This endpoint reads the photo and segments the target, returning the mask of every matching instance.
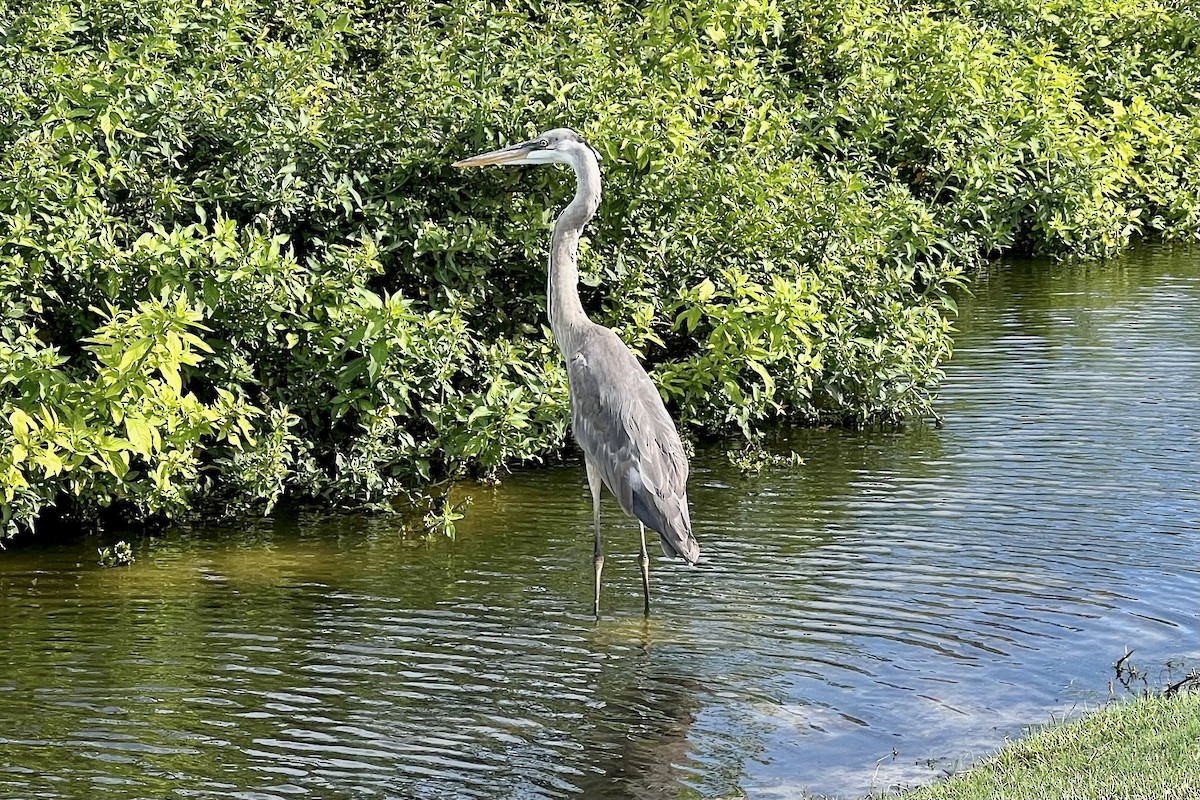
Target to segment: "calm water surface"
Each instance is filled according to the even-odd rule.
[[[704,560],[698,569],[657,560],[655,615],[642,618],[634,529],[608,505],[605,618],[596,625],[590,610],[590,503],[580,465],[520,473],[499,488],[465,487],[475,500],[455,542],[405,538],[395,520],[308,516],[264,520],[242,528],[178,533],[140,543],[132,568],[96,568],[93,542],[0,552],[0,798],[497,798],[804,797],[808,792],[849,796],[932,780],[1034,725],[1106,700],[1115,662],[1128,649],[1154,685],[1200,661],[1200,253],[1145,249],[1112,266],[1001,266],[982,277],[958,324],[961,332],[940,405],[945,428],[914,424],[890,432],[800,431],[777,443],[806,457],[805,465],[742,478],[716,449],[696,456],[690,495]]]

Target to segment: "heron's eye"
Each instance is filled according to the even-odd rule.
[[[549,146],[548,140],[544,139],[540,139],[537,143],[539,147],[544,149]]]

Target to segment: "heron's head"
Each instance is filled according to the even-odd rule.
[[[538,135],[532,139],[455,162],[453,166],[461,168],[497,165],[534,165],[560,163],[576,167],[587,160],[599,161],[601,156],[578,133],[566,128],[557,128]]]

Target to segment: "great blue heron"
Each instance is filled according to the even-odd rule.
[[[555,220],[548,263],[547,306],[550,326],[567,368],[573,435],[583,451],[593,503],[595,592],[594,613],[598,618],[603,558],[601,538],[601,482],[614,494],[623,511],[639,520],[641,543],[639,558],[647,615],[650,607],[649,564],[645,540],[646,526],[659,533],[663,552],[695,564],[700,550],[692,533],[686,490],[688,464],[680,438],[656,388],[632,352],[612,330],[588,320],[578,294],[577,252],[581,231],[597,210],[602,192],[598,154],[579,134],[561,127],[542,134],[533,139],[456,162],[454,166],[569,164],[578,181],[574,198]]]

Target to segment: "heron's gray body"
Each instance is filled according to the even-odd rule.
[[[600,484],[606,485],[624,511],[642,523],[641,567],[647,614],[649,610],[649,574],[643,527],[658,531],[664,553],[695,563],[700,551],[692,532],[686,492],[688,465],[680,438],[656,388],[632,352],[612,330],[588,320],[579,299],[577,257],[580,234],[597,209],[601,197],[598,155],[579,135],[567,129],[555,129],[529,141],[459,161],[456,166],[563,163],[571,166],[577,178],[576,195],[555,221],[547,271],[547,314],[554,337],[567,366],[573,433],[583,452],[593,500],[595,581],[595,610],[598,617],[601,572],[603,563],[600,521]]]
[[[635,357],[614,332],[595,324],[577,339],[575,352],[567,361],[573,434],[588,460],[625,512],[658,533],[664,554],[685,558],[690,564],[696,561],[700,551],[692,533],[686,493],[688,465],[680,438],[656,388]]]

